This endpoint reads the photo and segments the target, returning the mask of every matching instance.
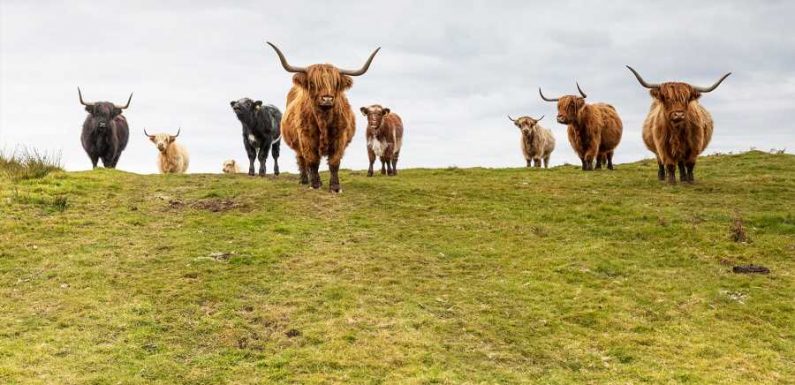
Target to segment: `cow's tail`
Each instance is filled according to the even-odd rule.
[[[280,130],[279,136],[271,142],[271,146],[278,142],[280,142],[282,138],[281,132]]]

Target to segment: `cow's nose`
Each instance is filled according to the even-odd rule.
[[[678,112],[672,112],[671,115],[671,120],[676,121],[678,121],[677,122],[682,120],[685,118],[685,114],[686,113],[677,111]]]
[[[558,115],[557,117],[557,121],[560,123],[565,123],[565,119],[563,115]]]
[[[331,96],[322,96],[321,98],[321,102],[325,104],[329,104],[333,103],[333,99],[335,99]]]

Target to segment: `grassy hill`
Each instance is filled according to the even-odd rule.
[[[55,172],[41,178],[14,180],[0,176],[0,384],[670,384],[795,384],[795,156],[753,152],[740,155],[705,157],[698,163],[695,186],[666,186],[656,181],[656,165],[649,161],[617,166],[617,171],[584,173],[570,165],[547,170],[509,169],[461,169],[405,170],[398,178],[366,177],[363,172],[342,172],[343,195],[299,188],[295,175],[266,179],[221,175],[143,176],[110,170],[71,173]],[[731,266],[751,263],[768,266],[770,275],[732,274]],[[748,241],[735,242],[740,225]]]

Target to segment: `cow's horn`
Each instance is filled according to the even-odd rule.
[[[87,106],[92,106],[95,104],[93,103],[88,103],[84,102],[80,88],[78,87],[79,100],[82,105]]]
[[[353,76],[359,76],[367,72],[368,69],[375,56],[379,51],[382,47],[377,47],[379,48],[375,49],[366,62],[360,69],[356,70],[350,70],[340,69],[340,73],[344,75]]]
[[[698,91],[702,93],[707,93],[712,91],[718,87],[730,74],[731,76],[731,72],[729,72],[722,77],[715,83],[710,87],[698,87],[694,86],[693,88]]]
[[[178,137],[180,135],[181,127],[179,127],[177,133],[171,137],[175,138]]]
[[[549,102],[555,102],[559,101],[559,98],[548,98],[544,96],[542,92],[540,86],[539,89],[539,93],[542,99]]]
[[[300,67],[295,67],[290,65],[287,61],[284,55],[274,44],[270,42],[265,42],[269,45],[274,49],[277,54],[284,69],[288,72],[295,73],[302,72],[306,72],[306,68]]]
[[[517,121],[509,116],[511,115],[507,115],[508,119],[512,121],[512,122],[516,122]]]
[[[587,95],[583,92],[578,83],[577,81],[576,84],[576,85],[579,92],[583,98],[587,98]]]
[[[659,88],[660,86],[659,84],[647,83],[641,76],[638,72],[631,67],[627,65],[626,67],[633,73],[639,82],[643,87],[651,89],[654,88]]]
[[[535,120],[538,121],[542,120],[545,116],[546,115],[543,115],[539,118]]]
[[[146,136],[151,138],[152,137],[154,136],[149,134],[148,134],[145,128],[144,127],[144,132]]]
[[[114,103],[115,107],[116,107],[120,109],[125,109],[129,107],[131,99],[133,95],[132,91],[131,93],[126,104],[123,106],[115,105]]]

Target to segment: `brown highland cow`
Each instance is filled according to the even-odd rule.
[[[652,100],[651,107],[643,126],[643,140],[647,148],[655,154],[658,164],[658,180],[666,180],[670,183],[676,183],[675,170],[679,167],[680,181],[694,183],[694,169],[697,157],[705,150],[711,140],[714,125],[711,115],[698,101],[702,93],[708,93],[717,88],[731,73],[726,74],[710,87],[697,87],[683,82],[668,82],[660,84],[647,83],[634,68],[627,66],[643,87],[650,89]]]
[[[600,169],[604,163],[608,169],[613,170],[612,160],[615,149],[620,142],[623,130],[622,122],[616,110],[612,105],[604,103],[597,103],[589,104],[585,102],[586,95],[577,83],[577,88],[581,96],[567,95],[557,98],[546,98],[539,87],[539,92],[542,99],[549,102],[557,102],[558,112],[557,119],[559,123],[568,125],[568,136],[571,146],[578,155],[582,163],[582,170],[594,170],[593,162],[596,158],[596,168]]]
[[[355,70],[340,69],[330,64],[317,64],[306,67],[295,67],[290,65],[281,51],[274,44],[267,42],[276,52],[284,69],[288,72],[295,73],[293,77],[293,86],[287,96],[287,104],[281,123],[282,136],[286,144],[296,152],[301,184],[311,184],[312,189],[319,189],[322,185],[319,174],[319,167],[322,156],[327,156],[330,173],[329,189],[333,192],[341,192],[338,174],[343,153],[355,134],[355,116],[344,92],[352,87],[353,81],[351,77],[365,74],[380,47],[372,53],[362,68]]]
[[[360,110],[365,117],[367,117],[368,123],[366,134],[367,148],[369,160],[368,176],[373,176],[373,165],[377,156],[380,160],[382,165],[381,170],[381,174],[386,174],[390,176],[397,175],[397,164],[400,151],[402,146],[403,130],[403,126],[401,118],[389,109],[377,104],[366,107],[361,107]]]

